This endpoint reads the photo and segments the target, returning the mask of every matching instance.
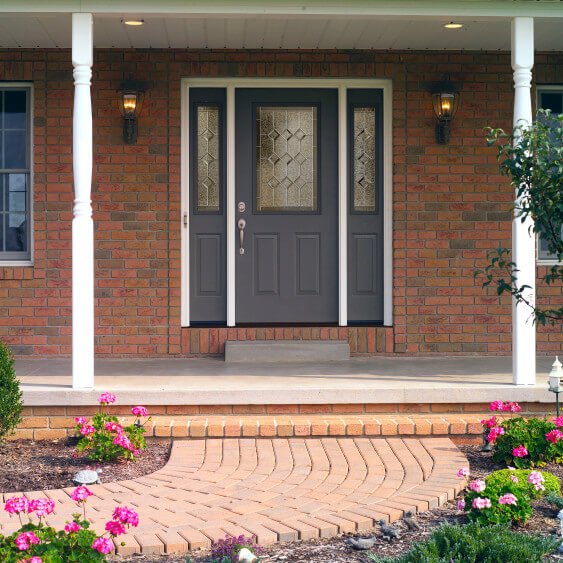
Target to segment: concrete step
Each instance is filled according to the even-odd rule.
[[[297,362],[324,362],[348,360],[350,356],[350,348],[348,342],[344,340],[309,340],[305,341],[225,341],[225,362],[234,363],[264,363],[273,362],[277,363],[284,362],[292,363]]]

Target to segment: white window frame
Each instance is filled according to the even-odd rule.
[[[30,82],[0,82],[1,89],[27,89],[29,93],[29,168],[29,180],[28,184],[29,206],[29,259],[20,260],[10,259],[2,259],[2,252],[0,252],[0,268],[13,267],[29,267],[34,265],[34,188],[34,143],[33,139],[34,135],[34,127],[33,123],[34,115],[34,85]]]
[[[300,77],[292,79],[276,78],[267,79],[255,78],[182,78],[181,83],[181,213],[180,217],[181,231],[181,327],[190,327],[189,222],[190,187],[189,182],[190,127],[189,116],[189,87],[226,88],[227,170],[226,178],[227,188],[226,204],[227,214],[227,326],[235,326],[235,188],[235,89],[240,88],[323,88],[338,90],[339,137],[338,147],[339,172],[339,208],[338,212],[339,226],[339,326],[347,326],[347,300],[348,296],[347,273],[348,158],[347,99],[347,88],[383,89],[383,153],[383,222],[384,250],[383,254],[384,282],[383,302],[384,310],[383,326],[393,326],[393,234],[392,213],[393,206],[392,171],[392,102],[393,98],[392,79],[321,79]]]

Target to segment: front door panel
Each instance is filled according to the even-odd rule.
[[[239,89],[236,93],[236,242],[236,323],[336,323],[338,319],[338,217],[337,91],[316,89]]]

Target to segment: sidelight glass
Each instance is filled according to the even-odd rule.
[[[206,105],[199,105],[197,109],[197,129],[196,133],[197,143],[197,163],[196,172],[197,212],[220,212],[220,170],[221,166],[220,153],[221,136],[220,127],[220,106]]]
[[[29,88],[0,88],[0,260],[28,260],[30,255],[30,146]]]
[[[357,212],[372,213],[376,211],[377,192],[376,177],[376,120],[375,107],[354,107],[353,113],[353,211]]]
[[[258,106],[256,110],[256,197],[255,207],[258,212],[314,212],[318,210],[317,161],[317,108],[313,106],[308,107],[286,106]]]

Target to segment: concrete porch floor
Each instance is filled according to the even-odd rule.
[[[263,364],[227,364],[221,359],[167,358],[151,359],[96,359],[96,388],[91,391],[74,391],[71,386],[71,362],[70,358],[17,359],[16,369],[21,382],[26,406],[59,405],[94,405],[101,389],[118,393],[120,404],[173,405],[220,405],[400,403],[483,403],[498,399],[512,401],[553,403],[554,397],[547,389],[547,376],[554,358],[543,356],[537,358],[537,385],[522,387],[512,386],[511,357],[418,357],[414,358],[386,357],[354,358],[344,362]]]

